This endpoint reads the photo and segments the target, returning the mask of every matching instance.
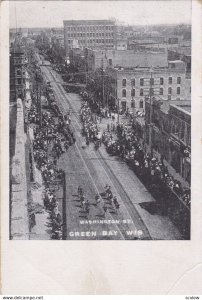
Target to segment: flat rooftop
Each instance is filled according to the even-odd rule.
[[[188,112],[189,113],[191,113],[191,105],[175,105],[178,107]]]
[[[115,24],[115,21],[103,19],[104,20],[65,20],[63,21],[64,25],[67,24],[83,24],[81,23],[85,24],[92,23],[92,24],[99,23],[108,23]]]
[[[191,101],[189,100],[169,100],[171,101],[166,100],[162,100],[160,110],[165,113],[168,114],[170,107],[171,106],[176,108],[191,115]],[[149,100],[145,100],[147,101],[148,104],[149,102]],[[157,100],[158,102],[158,99]]]

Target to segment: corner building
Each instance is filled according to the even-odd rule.
[[[115,22],[110,20],[72,20],[68,21],[63,21],[64,27],[64,40],[66,53],[69,53],[69,50],[72,48],[74,40],[77,40],[80,47],[84,47],[96,49],[114,49],[116,42],[116,29]]]
[[[158,67],[152,68],[144,67],[130,68],[116,67],[108,68],[107,72],[113,80],[112,88],[111,97],[116,105],[119,98],[119,107],[124,111],[132,109],[134,100],[136,112],[145,110],[145,98],[149,97],[150,84],[150,80],[152,80],[153,95],[159,99],[167,101],[191,100],[191,79],[186,77],[186,67],[184,62],[180,61],[171,61],[168,63],[168,67]]]

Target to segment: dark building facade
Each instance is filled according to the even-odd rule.
[[[80,47],[86,47],[95,49],[98,48],[109,49],[113,49],[116,43],[116,29],[115,22],[110,20],[71,20],[69,21],[64,21],[64,40],[66,53],[69,53],[69,50],[72,48],[74,40],[77,40]]]
[[[24,99],[25,93],[25,81],[26,73],[25,75],[26,60],[22,44],[21,43],[21,39],[20,35],[17,35],[15,39],[14,43],[11,44],[10,51],[10,102],[16,102],[17,98],[19,98]]]
[[[191,101],[178,101],[162,102],[154,100],[152,102],[152,107],[151,105],[152,112],[150,116],[150,104],[149,100],[148,100],[145,107],[146,111],[145,112],[146,140],[148,144],[149,138],[149,130],[150,118],[151,116],[151,132],[152,148],[158,152],[162,156],[166,159],[166,160],[185,181],[190,184],[191,176]]]

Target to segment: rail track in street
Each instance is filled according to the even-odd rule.
[[[105,172],[106,176],[112,181],[114,188],[116,192],[120,197],[130,217],[138,229],[141,229],[144,233],[144,239],[152,239],[148,229],[145,224],[135,207],[127,193],[119,180],[116,176],[114,172],[103,157],[101,153],[98,148],[98,151],[94,151],[96,157],[99,161]],[[46,68],[47,72],[52,80],[49,80],[53,85],[56,94],[59,101],[58,105],[66,114],[67,109],[71,109],[73,116],[72,120],[74,124],[73,127],[76,132],[80,132],[82,127],[81,128],[79,113],[71,103],[70,101],[71,96],[67,94],[62,85],[52,73],[48,66]],[[79,151],[81,156],[85,163],[87,168],[90,175],[90,167],[88,161],[85,156],[81,152],[77,146],[77,151]]]

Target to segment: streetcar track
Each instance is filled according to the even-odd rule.
[[[94,181],[89,169],[80,151],[76,143],[75,142],[75,146],[81,158],[84,165],[85,166],[88,173],[94,186],[94,187],[98,194],[99,192],[99,190],[97,186]],[[60,94],[62,94],[62,98],[60,99],[63,99],[63,97],[67,100],[66,103],[67,105],[67,101],[70,108],[71,107],[72,107],[66,97],[67,97],[66,93],[60,85],[59,87],[56,83],[57,90],[58,89]],[[118,226],[122,224],[114,224],[115,228],[116,226],[123,240],[127,239],[127,237],[125,234],[125,238],[122,232],[122,229],[118,228],[120,227]],[[109,214],[111,219],[114,220],[114,219],[110,212],[107,214]],[[64,111],[65,109],[61,101],[62,110]],[[79,126],[77,119],[76,122],[78,125]],[[51,73],[51,75],[53,78],[54,79],[53,75]],[[50,71],[49,72],[50,74]],[[75,117],[76,119],[76,116]]]
[[[122,199],[126,200],[127,204],[128,205],[130,209],[130,214],[126,208],[126,210],[133,221],[134,219],[139,225],[140,221],[142,223],[140,227],[140,228],[144,227],[144,234],[149,237],[148,238],[148,239],[152,239],[148,229],[139,213],[135,207],[129,196],[125,190],[122,184],[118,178],[117,178],[112,169],[107,163],[105,159],[102,155],[99,149],[98,148],[98,152],[100,156],[99,158],[97,153],[95,153],[95,154],[101,165],[102,165],[107,176],[112,182],[115,188],[119,195],[122,195]],[[56,82],[55,78],[50,70],[48,70],[57,88],[62,95],[62,97],[63,101],[65,97],[65,101],[67,105],[67,102],[70,109],[71,108],[74,112],[75,121],[80,130],[82,128],[80,124],[79,123],[80,119],[77,112],[76,111],[71,104],[71,103],[67,97],[67,94],[63,87],[61,83]],[[84,162],[89,173],[90,175],[90,172],[84,160],[80,151],[77,145],[78,152],[79,152],[81,157]],[[92,181],[95,186],[96,186],[93,180],[93,178]],[[70,98],[72,97],[69,94]],[[92,178],[92,174],[90,177]]]

